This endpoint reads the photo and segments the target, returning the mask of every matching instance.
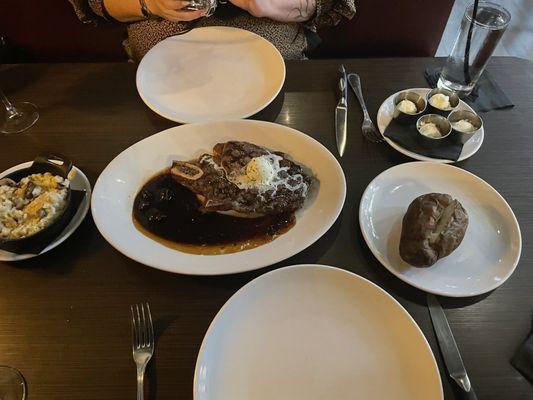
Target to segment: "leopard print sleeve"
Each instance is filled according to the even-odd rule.
[[[83,23],[97,23],[100,18],[107,19],[106,14],[103,3],[103,0],[68,0],[72,5],[77,16]]]
[[[337,25],[341,20],[343,18],[352,19],[356,13],[355,0],[316,0],[316,12],[314,18],[309,21],[308,25],[314,32],[324,27],[333,26]]]
[[[88,0],[88,4],[92,11],[96,14],[101,17],[106,18],[107,13],[104,8],[103,0]]]

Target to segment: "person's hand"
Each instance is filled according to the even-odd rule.
[[[188,5],[190,1],[180,0],[146,0],[146,4],[151,13],[165,19],[173,22],[186,21],[191,21],[204,16],[207,10],[198,10],[190,11],[185,9]]]
[[[272,1],[270,0],[228,0],[233,4],[238,7],[246,11],[255,17],[261,18],[267,16],[267,10],[269,6]]]
[[[259,18],[268,18],[282,22],[303,22],[309,20],[314,14],[316,10],[316,0],[228,0],[234,5],[246,11],[252,15]]]

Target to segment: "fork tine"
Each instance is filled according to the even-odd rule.
[[[138,344],[138,348],[142,348],[143,342],[142,331],[142,327],[139,310],[138,304],[135,305],[136,311],[136,320],[137,330]]]
[[[132,330],[132,341],[133,347],[134,349],[138,348],[139,339],[138,334],[137,326],[134,309],[132,305],[130,305],[131,314],[132,318],[131,324]]]
[[[380,141],[375,132],[376,131],[371,131],[369,135],[369,139],[374,142],[377,143]]]
[[[147,347],[149,345],[148,336],[148,325],[145,313],[145,307],[143,303],[141,303],[142,322],[143,336],[143,347]]]
[[[138,331],[139,344],[139,348],[142,348],[144,345],[143,329],[140,311],[139,305],[137,304],[135,305],[136,311]]]
[[[366,126],[365,125],[362,129],[362,132],[365,139],[370,141],[372,142],[374,141],[372,136],[371,136],[369,131],[368,130]]]
[[[373,124],[371,125],[365,125],[362,130],[365,137],[366,138],[371,141],[375,143],[379,143],[379,142],[383,141],[383,139],[376,129],[374,125]]]
[[[149,345],[153,347],[155,343],[154,336],[153,323],[150,308],[149,303],[146,303],[147,312],[148,316],[148,323],[149,341]]]
[[[381,142],[383,140],[382,136],[379,132],[375,127],[374,125],[373,127],[373,135],[375,139],[379,142]]]

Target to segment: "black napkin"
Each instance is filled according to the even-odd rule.
[[[78,210],[86,194],[86,190],[71,190],[71,206],[68,219],[70,221],[66,224],[68,225]],[[18,254],[33,254],[37,255],[41,253],[48,245],[54,241],[63,234],[63,230],[58,236],[50,238],[32,246],[29,248],[27,247],[18,251],[14,251],[13,253]]]
[[[485,70],[478,81],[472,93],[467,97],[462,99],[468,104],[477,112],[485,112],[497,109],[501,109],[514,107],[514,105],[492,77],[489,72]],[[428,83],[432,87],[436,87],[440,75],[441,67],[431,67],[426,69],[424,74]]]
[[[440,139],[446,142],[444,145],[437,148],[429,148],[420,144],[417,138],[418,134],[415,123],[407,125],[399,123],[397,120],[393,119],[385,130],[384,135],[408,150],[428,157],[442,159],[457,161],[462,151],[463,146],[461,143],[455,142],[448,138]]]
[[[517,351],[511,360],[511,364],[525,377],[533,384],[533,329],[526,340],[522,344]]]

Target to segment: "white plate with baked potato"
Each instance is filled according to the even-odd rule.
[[[430,293],[452,297],[466,297],[478,295],[491,291],[501,285],[511,276],[519,261],[522,243],[519,224],[511,208],[502,196],[486,182],[469,172],[449,165],[427,162],[412,162],[393,167],[380,174],[369,184],[362,197],[359,212],[360,227],[365,241],[376,258],[393,274],[410,285]],[[411,203],[420,196],[435,193],[451,195],[439,197],[445,200],[449,199],[450,208],[457,200],[461,206],[451,218],[446,206],[437,206],[435,197],[417,205],[418,209],[411,211],[411,220],[418,226],[407,226],[404,217]],[[419,240],[419,254],[405,254],[405,248],[412,252],[416,251],[416,244],[404,243],[404,253],[400,254],[400,244],[402,240]],[[468,225],[462,229],[456,225],[465,222],[462,207],[466,211]],[[455,224],[455,232],[451,233],[447,230]],[[426,225],[416,218],[426,218]],[[454,238],[458,233],[462,236]]]

